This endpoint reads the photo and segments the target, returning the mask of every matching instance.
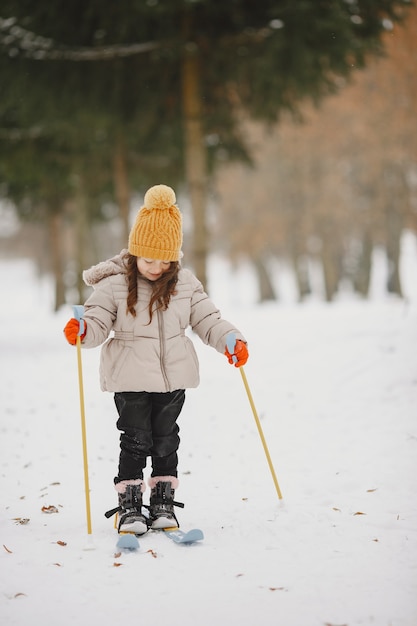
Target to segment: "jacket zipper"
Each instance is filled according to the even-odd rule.
[[[161,371],[165,384],[167,392],[170,390],[169,380],[167,374],[165,364],[165,348],[166,344],[165,339],[164,322],[162,312],[158,307],[157,311],[157,315],[159,330],[160,355],[160,363]]]

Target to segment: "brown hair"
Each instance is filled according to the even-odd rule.
[[[148,308],[150,319],[149,323],[151,323],[153,315],[153,306],[157,302],[157,309],[167,310],[171,297],[175,292],[180,266],[179,262],[173,261],[167,271],[163,273],[157,281],[150,283],[152,287],[152,294],[150,299]],[[132,314],[136,318],[136,311],[135,306],[138,301],[138,278],[140,275],[137,265],[137,257],[128,253],[124,257],[125,266],[127,270],[126,275],[126,279],[128,287],[127,304],[127,312]]]

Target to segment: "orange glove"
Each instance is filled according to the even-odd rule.
[[[229,363],[235,365],[235,367],[240,367],[246,364],[249,356],[248,350],[246,345],[242,340],[237,340],[235,344],[234,351],[231,355],[226,347],[225,355],[228,359]]]
[[[80,323],[76,318],[71,318],[66,325],[64,329],[64,333],[67,340],[71,345],[75,345],[77,341],[77,337],[79,332],[80,327]],[[84,333],[80,337],[81,342],[86,335],[87,329],[87,325],[84,319]]]

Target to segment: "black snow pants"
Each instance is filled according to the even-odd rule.
[[[125,392],[115,393],[114,399],[119,416],[117,423],[118,430],[122,431],[120,437],[120,451],[118,475],[115,479],[115,483],[125,480],[143,478],[143,470],[146,466],[148,456],[152,457],[152,476],[177,476],[178,457],[177,452],[180,441],[177,421],[185,400],[185,390],[177,390],[173,392],[161,393],[137,392]]]

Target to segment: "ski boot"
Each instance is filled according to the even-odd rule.
[[[177,477],[168,476],[166,477],[154,477],[150,478],[149,483],[151,490],[149,510],[150,524],[150,529],[163,529],[175,527],[180,527],[174,512],[174,505],[183,508],[184,504],[174,501],[175,488],[179,483]]]
[[[119,505],[117,509],[118,515],[118,521],[117,528],[119,533],[131,533],[137,535],[141,535],[147,532],[148,528],[148,521],[142,512],[142,493],[146,484],[141,480],[139,481],[123,481],[115,485],[116,490],[118,491]]]

